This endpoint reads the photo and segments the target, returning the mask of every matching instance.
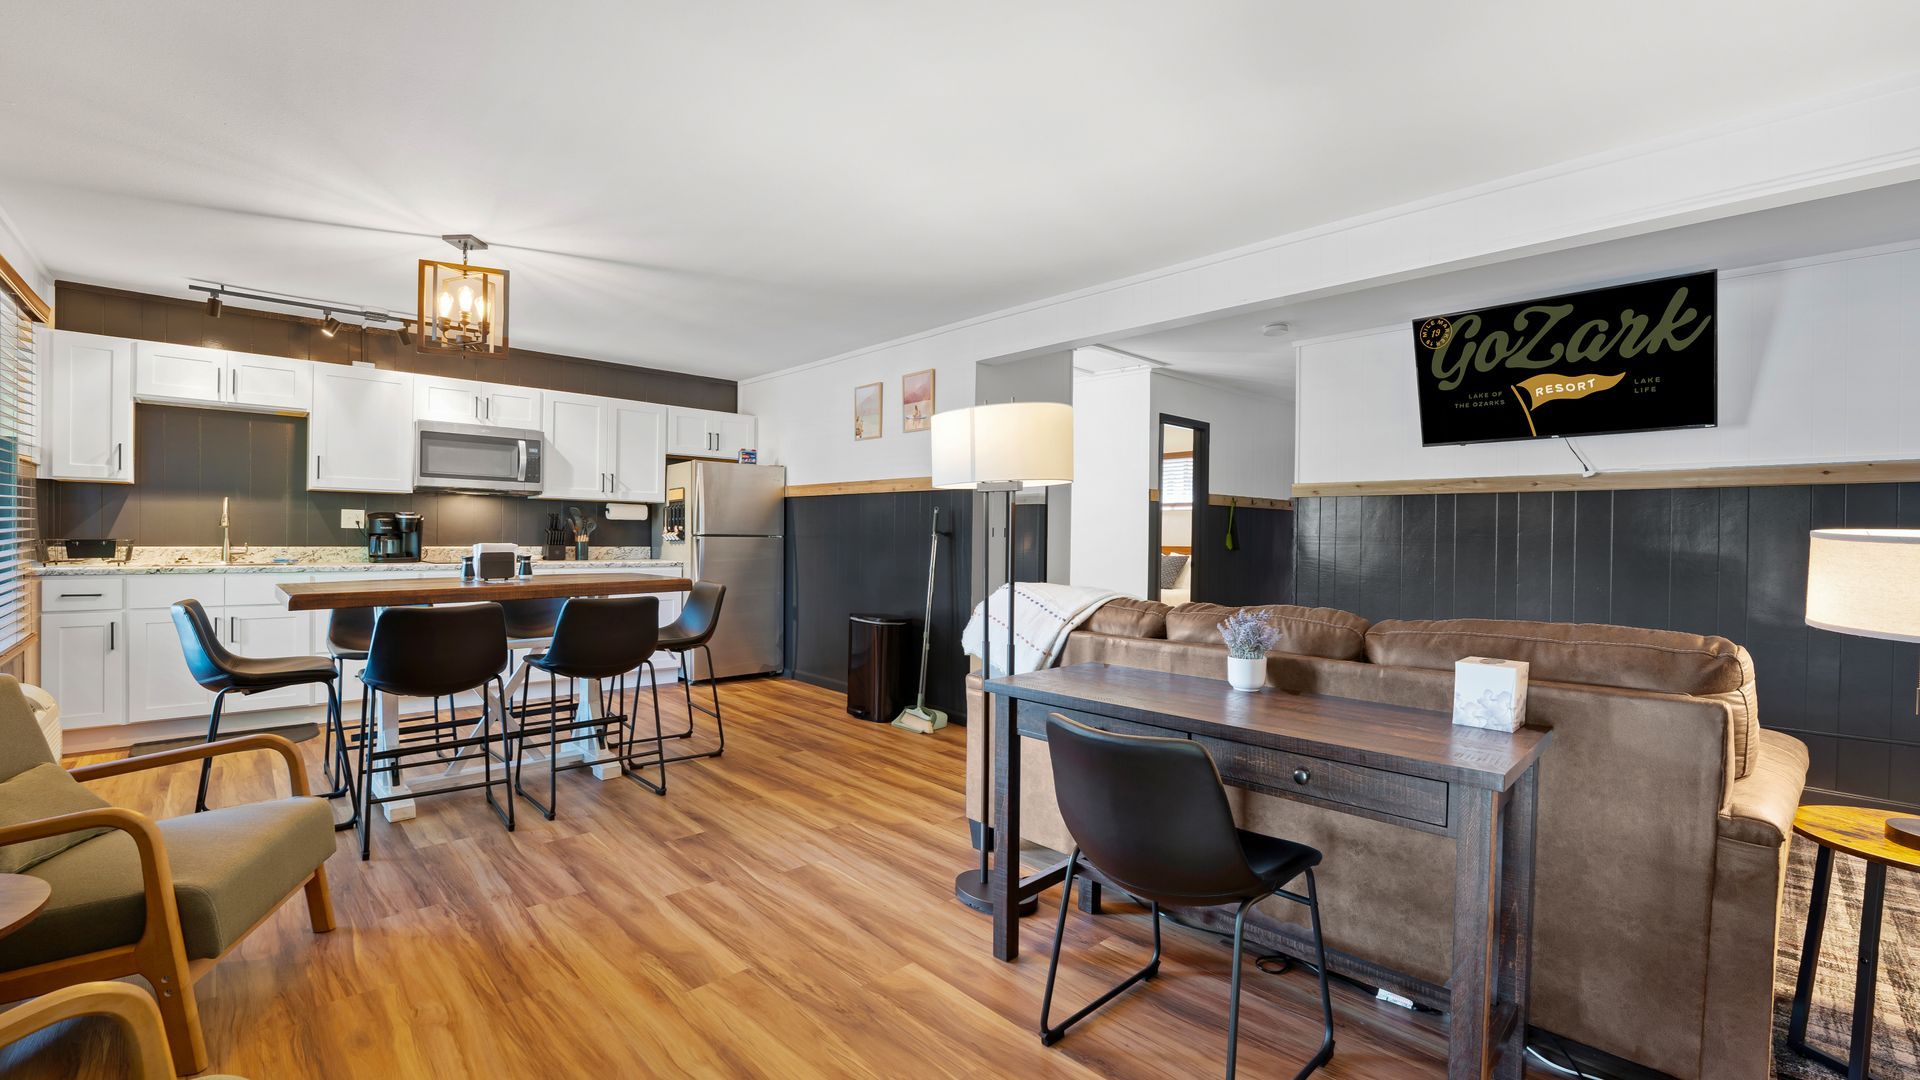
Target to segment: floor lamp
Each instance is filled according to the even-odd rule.
[[[1908,643],[1920,642],[1920,531],[1884,529],[1815,529],[1811,533],[1805,622],[1811,627],[1847,634]],[[1891,817],[1884,826],[1888,840],[1920,849],[1920,817]],[[1920,689],[1916,689],[1915,709],[1920,712]]]
[[[1022,488],[1071,483],[1073,472],[1072,408],[1062,403],[1020,402],[970,407],[936,414],[932,418],[932,485],[937,488],[1006,493],[1005,560],[1008,591],[1004,674],[1014,671],[1015,644],[1012,631],[1017,600],[1015,565],[1015,497]],[[982,747],[979,866],[960,873],[955,882],[956,897],[973,909],[991,914],[994,906],[989,897],[993,824],[986,820],[991,800],[988,785],[992,759],[992,724],[987,722],[979,733],[969,733]],[[982,623],[982,654],[986,676],[992,677],[991,582],[986,580],[987,605]],[[1029,913],[1037,905],[1029,902],[1020,913]]]

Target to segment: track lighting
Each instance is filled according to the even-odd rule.
[[[220,318],[223,311],[224,303],[221,297],[217,294],[210,294],[207,301],[207,312],[210,318]]]
[[[325,319],[321,329],[323,334],[330,338],[338,332],[342,325],[340,321],[329,311],[325,313]]]

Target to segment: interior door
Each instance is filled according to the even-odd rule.
[[[139,399],[204,404],[223,401],[228,354],[223,350],[195,346],[141,341],[135,343],[134,395]]]
[[[313,362],[304,360],[243,353],[230,353],[224,399],[230,403],[280,412],[306,413],[311,410]]]
[[[614,402],[609,404],[613,448],[609,458],[609,496],[627,502],[659,502],[665,499],[666,412],[662,406],[636,402]]]
[[[541,497],[594,499],[607,497],[607,467],[605,456],[609,444],[606,411],[602,398],[551,392],[545,395],[543,486]]]

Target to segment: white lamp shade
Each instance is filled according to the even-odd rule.
[[[931,427],[932,485],[937,488],[972,488],[979,485],[1016,483],[1031,487],[1070,483],[1073,477],[1072,406],[1048,402],[1019,402],[971,407],[934,414]]]
[[[1805,623],[1810,626],[1854,635],[1920,643],[1920,530],[1819,529],[1811,532]]]

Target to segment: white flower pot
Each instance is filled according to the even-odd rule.
[[[1247,692],[1258,691],[1267,685],[1267,663],[1265,658],[1243,658],[1228,656],[1227,661],[1227,674],[1229,683],[1237,690]]]

